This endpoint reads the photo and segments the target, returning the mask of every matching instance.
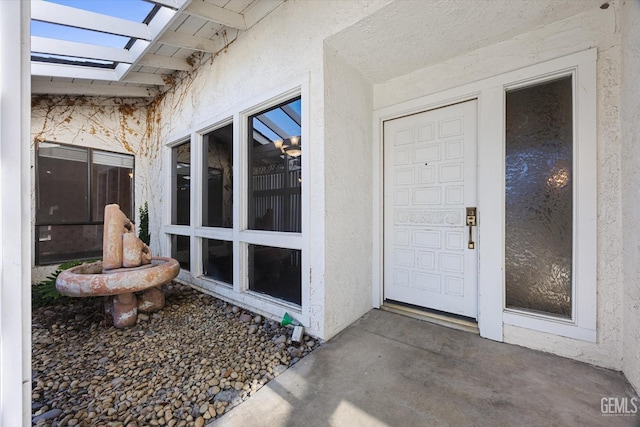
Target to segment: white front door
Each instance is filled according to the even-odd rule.
[[[477,227],[473,227],[474,249],[469,248],[469,229],[466,225],[466,207],[476,207],[477,143],[477,101],[473,100],[384,122],[384,298],[477,319]]]

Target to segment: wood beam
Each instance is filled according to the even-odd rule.
[[[121,80],[123,82],[162,86],[166,85],[166,84],[161,74],[156,74],[136,72],[129,72],[126,77]]]
[[[90,84],[64,83],[39,80],[32,80],[31,87],[31,94],[65,95],[107,96],[110,97],[152,97],[159,93],[157,89],[149,87],[141,87],[117,85]]]
[[[138,60],[136,64],[139,65],[160,68],[174,70],[186,71],[190,71],[194,68],[188,64],[186,60],[182,58],[176,58],[153,54],[147,54],[142,57]]]
[[[211,40],[206,39],[175,32],[167,32],[159,38],[158,42],[161,43],[184,48],[212,53],[216,53],[218,51],[216,43]]]
[[[31,65],[31,76],[37,76],[60,77],[94,80],[118,81],[118,79],[115,70],[109,69],[59,64],[32,62]]]
[[[44,54],[50,54],[81,58],[94,59],[106,61],[122,62],[129,63],[133,62],[133,58],[128,50],[74,42],[46,38],[35,36],[31,36],[31,51]]]
[[[230,27],[242,30],[246,30],[247,26],[243,15],[203,1],[204,0],[193,0],[185,10],[185,12],[193,16],[195,16]]]
[[[148,26],[142,23],[113,17],[58,4],[40,0],[36,0],[31,2],[32,13],[31,14],[32,19],[40,21],[96,31],[111,34],[148,40],[152,39]]]

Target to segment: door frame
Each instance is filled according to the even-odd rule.
[[[431,145],[435,142],[446,144],[461,139],[461,134],[464,147],[463,154],[464,178],[462,182],[448,182],[449,185],[463,185],[465,198],[461,206],[452,206],[445,204],[423,207],[425,209],[443,210],[460,212],[459,223],[450,224],[424,223],[419,230],[435,230],[439,233],[445,230],[461,232],[462,244],[464,291],[464,298],[448,296],[442,290],[447,287],[445,281],[441,283],[441,295],[430,294],[429,301],[419,299],[423,297],[413,294],[408,298],[406,292],[412,293],[411,287],[405,289],[403,295],[399,294],[401,288],[390,289],[383,285],[383,299],[387,299],[390,292],[395,295],[390,300],[410,302],[428,309],[441,310],[446,313],[477,319],[478,311],[478,291],[477,286],[478,264],[478,246],[474,249],[468,249],[466,239],[468,229],[464,216],[465,207],[477,205],[477,119],[478,107],[477,98],[472,98],[466,101],[456,103],[410,115],[404,115],[400,117],[383,121],[383,152],[387,151],[390,162],[388,169],[383,166],[383,186],[395,181],[393,176],[384,176],[396,169],[422,168],[412,163],[394,166],[393,154],[388,149],[412,147],[417,149],[425,144]],[[385,144],[385,125],[399,125],[401,130],[411,126],[416,126],[415,119],[424,120],[419,123],[435,122],[435,135],[431,141],[422,141],[416,136],[410,145],[394,146]],[[450,120],[461,115],[464,117],[463,133],[448,137],[439,135],[437,120]],[[393,230],[390,234],[385,232],[393,229],[397,226],[405,230],[408,224],[397,224],[384,214],[394,216],[390,213],[399,207],[395,202],[383,205],[383,221],[387,219],[383,229],[383,235],[392,240]],[[429,165],[441,161],[446,165],[455,160],[443,158],[429,160]],[[392,257],[390,249],[397,246],[392,242],[388,248],[383,247],[383,256]],[[426,249],[410,244],[407,248],[419,252]],[[479,227],[475,227],[473,240],[478,242]],[[416,180],[411,189],[421,188],[426,184],[419,184]],[[448,275],[445,271],[436,268],[436,272],[444,277]],[[391,267],[394,263],[389,259],[385,259],[386,264]],[[414,210],[420,207],[412,204],[407,210]],[[449,253],[443,246],[437,249],[445,253]],[[418,230],[409,226],[413,233]],[[387,273],[387,279],[394,281]],[[417,292],[423,296],[427,293]],[[389,195],[385,198],[389,201]],[[449,304],[449,308],[443,307]]]
[[[478,99],[478,181],[478,326],[481,336],[498,341],[504,341],[504,324],[592,342],[596,341],[597,211],[597,185],[595,83],[597,49],[586,50],[491,77],[375,110],[373,114],[373,146],[372,301],[373,307],[379,308],[383,301],[384,238],[383,203],[383,125],[384,121],[474,99]],[[504,140],[505,134],[504,111],[505,89],[526,82],[541,81],[562,73],[572,73],[576,76],[574,113],[577,119],[575,125],[581,148],[574,162],[579,181],[576,185],[574,219],[573,225],[580,242],[574,255],[575,275],[573,286],[573,298],[576,303],[575,315],[571,322],[505,309],[504,280],[505,223],[504,166]]]

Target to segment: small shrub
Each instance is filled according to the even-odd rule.
[[[148,206],[147,202],[145,202],[144,205],[139,208],[140,219],[140,223],[138,231],[138,236],[146,245],[150,245],[149,221]]]
[[[41,306],[51,305],[62,296],[56,288],[56,279],[61,272],[70,268],[86,263],[95,262],[95,260],[87,261],[74,260],[62,263],[58,267],[53,273],[46,277],[46,279],[39,283],[32,286],[32,305],[36,307]]]

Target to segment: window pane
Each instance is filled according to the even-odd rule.
[[[191,155],[190,142],[186,142],[172,149],[173,168],[172,211],[172,219],[171,223],[177,225],[190,225],[190,182],[191,178],[190,169],[190,159]]]
[[[182,269],[186,270],[190,270],[190,236],[171,235],[171,257],[178,261]]]
[[[249,146],[249,214],[248,223],[250,229],[290,232],[301,232],[301,170],[302,146],[300,121],[301,103],[300,98],[249,117],[249,135],[251,135]]]
[[[71,223],[88,222],[89,218],[88,209],[88,150],[84,148],[69,147],[51,143],[41,143],[38,150],[38,199],[37,222],[41,224]]]
[[[297,304],[301,305],[301,250],[286,249],[253,245],[249,245],[249,286],[251,290],[267,294],[271,296]]]
[[[573,143],[572,96],[572,85],[571,76],[551,82],[508,92],[506,97],[506,302],[508,307],[537,311],[571,318],[572,271],[572,147]]]
[[[92,183],[91,187],[92,211],[93,221],[104,221],[104,207],[108,204],[117,203],[124,214],[131,220],[135,220],[133,213],[133,156],[121,154],[98,151],[92,151]]]
[[[203,174],[203,209],[202,222],[204,226],[232,228],[233,215],[233,125],[230,124],[204,135],[204,151],[206,155]]]
[[[233,285],[233,245],[231,241],[226,241],[203,239],[203,271],[204,275],[213,279]]]
[[[58,263],[65,261],[83,259],[97,259],[102,257],[103,225],[49,225],[49,226],[36,226],[36,235],[37,265]]]

